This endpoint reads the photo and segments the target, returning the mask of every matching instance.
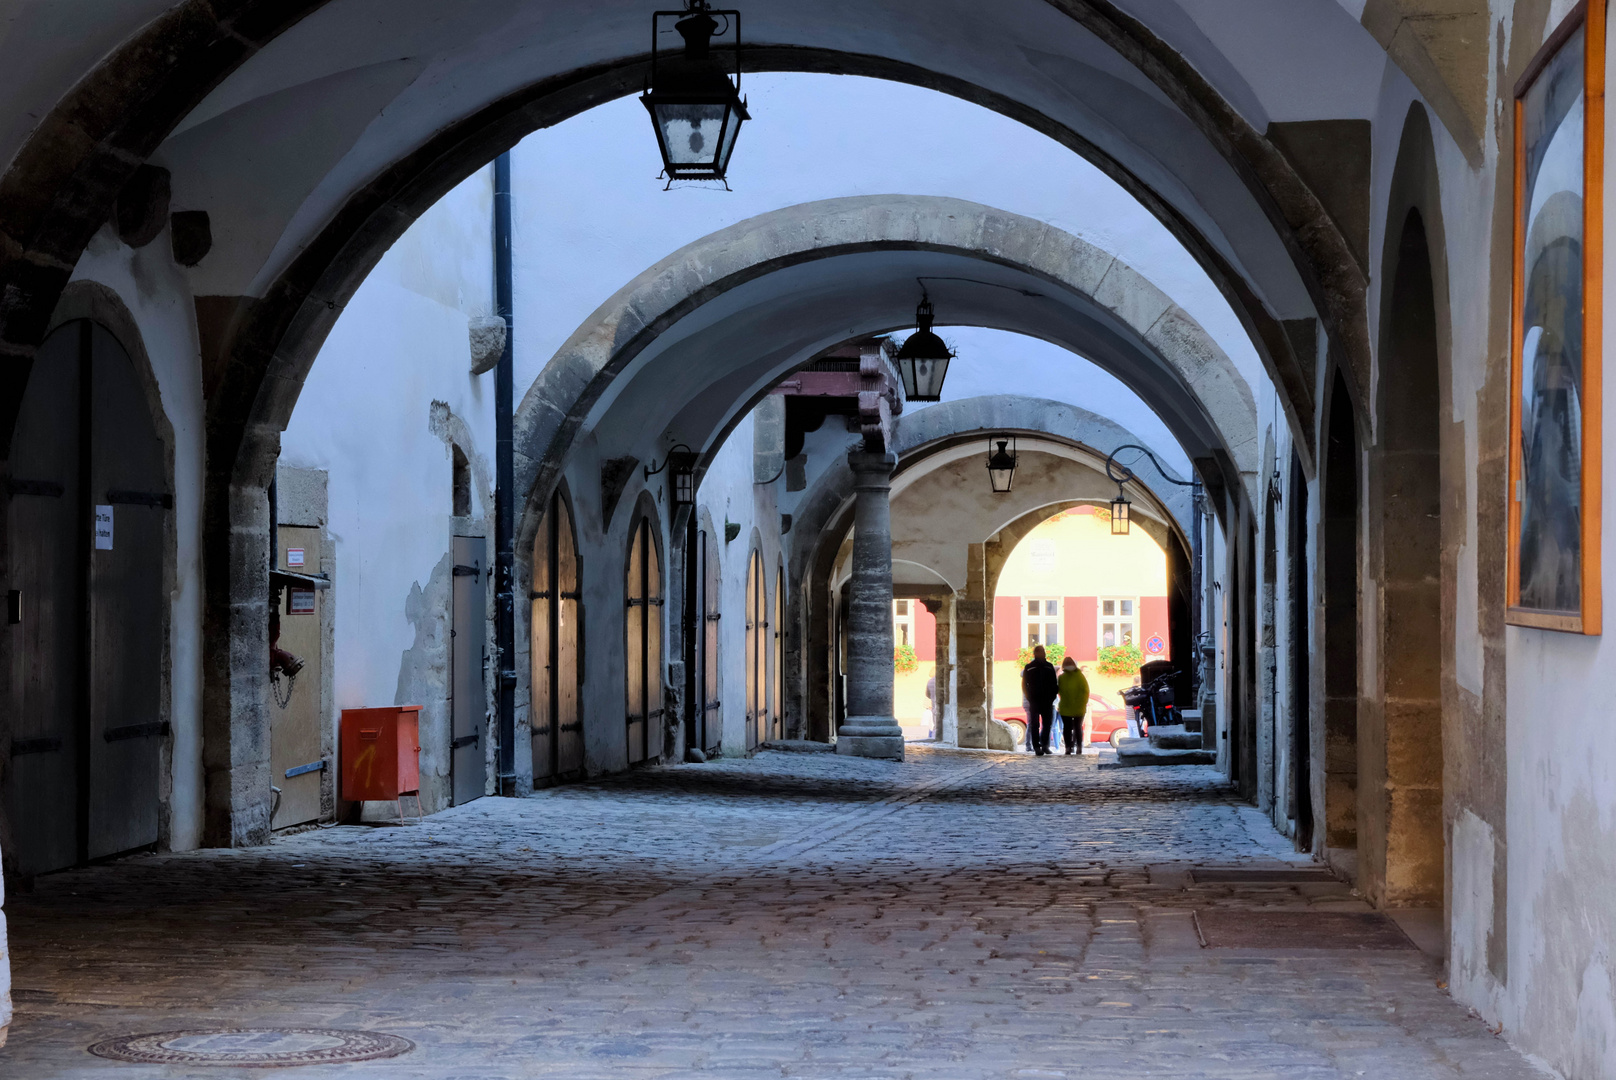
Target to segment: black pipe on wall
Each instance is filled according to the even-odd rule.
[[[495,290],[496,313],[506,324],[505,342],[496,369],[496,480],[495,507],[496,579],[496,641],[498,661],[498,772],[500,795],[514,795],[516,775],[514,577],[513,347],[511,159],[508,151],[495,160],[494,213]]]

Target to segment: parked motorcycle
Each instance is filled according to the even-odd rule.
[[[1176,674],[1175,670],[1163,664],[1165,669],[1152,672],[1141,669],[1141,685],[1122,689],[1123,702],[1133,709],[1135,721],[1139,731],[1139,737],[1147,737],[1151,728],[1160,725],[1172,725],[1178,722],[1175,712],[1175,697],[1171,683]]]

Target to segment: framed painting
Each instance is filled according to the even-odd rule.
[[[1514,88],[1513,256],[1509,535],[1506,620],[1511,624],[1584,634],[1600,634],[1602,233],[1604,129],[1605,0],[1583,0],[1555,29]]]

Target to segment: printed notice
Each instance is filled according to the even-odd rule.
[[[305,548],[288,548],[286,552],[286,560],[289,568],[296,567],[303,567],[305,564]]]
[[[114,532],[113,505],[96,505],[94,519],[94,526],[95,550],[113,550],[114,544]]]

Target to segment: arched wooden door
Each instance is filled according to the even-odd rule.
[[[581,599],[578,549],[567,502],[559,491],[553,495],[535,540],[533,553],[530,628],[531,705],[530,712],[532,767],[535,782],[577,774],[583,767],[583,736],[579,694],[581,678]]]
[[[627,672],[626,733],[628,763],[634,764],[652,756],[653,748],[661,752],[662,688],[662,607],[664,602],[659,553],[650,517],[643,517],[633,530],[626,577],[626,650]]]
[[[703,594],[702,601],[703,623],[701,647],[702,681],[702,749],[715,754],[722,746],[722,724],[720,648],[721,596],[722,583],[718,557],[709,544],[709,534],[702,530],[700,537]]]
[[[161,698],[166,626],[165,560],[167,517],[172,508],[164,451],[139,374],[123,346],[102,326],[81,319],[55,329],[36,354],[19,413],[8,487],[10,567],[8,614],[11,667],[11,779],[8,802],[21,872],[39,873],[154,844],[160,839],[159,790],[163,747],[169,735]]]
[[[746,609],[745,659],[747,744],[750,750],[769,738],[769,719],[767,669],[768,642],[767,587],[761,554],[754,550],[749,561],[745,603]]]
[[[784,670],[783,665],[783,617],[785,594],[785,583],[783,567],[777,570],[771,622],[772,626],[771,636],[773,647],[771,681],[772,689],[771,700],[772,738],[783,738],[783,695],[782,690]]]

